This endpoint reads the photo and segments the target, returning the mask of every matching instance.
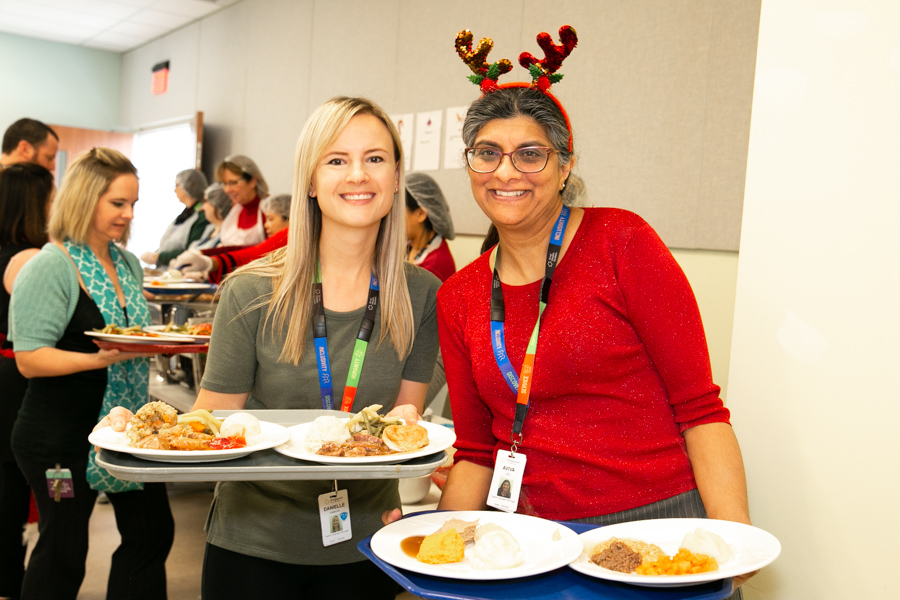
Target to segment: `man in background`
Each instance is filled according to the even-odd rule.
[[[40,121],[28,118],[23,118],[10,125],[3,137],[0,158],[0,168],[19,162],[29,162],[39,164],[54,173],[58,146],[58,136],[55,131]]]

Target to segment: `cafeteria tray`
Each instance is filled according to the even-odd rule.
[[[118,452],[101,449],[97,456],[97,463],[118,478],[130,481],[147,482],[198,482],[221,481],[302,480],[316,480],[397,479],[427,476],[446,461],[447,455],[445,451],[395,464],[367,464],[345,465],[321,464],[285,456],[271,449],[259,451],[237,459],[201,463],[148,461],[123,452]],[[347,416],[339,411],[313,410],[248,410],[244,411],[213,411],[214,416],[222,418],[235,412],[247,412],[262,420],[280,424],[288,427],[313,420],[322,415]]]
[[[373,562],[407,591],[422,598],[438,600],[719,600],[727,598],[734,592],[733,580],[728,578],[703,584],[681,587],[642,587],[591,577],[565,567],[541,574],[523,578],[505,580],[471,581],[428,576],[397,568],[377,557],[371,549],[371,535],[358,543],[359,551]],[[599,526],[574,522],[558,521],[579,534]]]

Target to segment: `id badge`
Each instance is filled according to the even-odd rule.
[[[66,468],[61,468],[58,466],[54,469],[48,469],[45,471],[49,496],[58,502],[63,498],[74,498],[74,486],[71,471]]]
[[[318,496],[319,509],[322,534],[322,542],[325,547],[352,539],[351,523],[349,512],[348,491],[344,489],[331,492]]]
[[[500,451],[497,456],[487,500],[489,506],[508,512],[516,512],[526,461],[526,455],[519,453],[513,454],[507,451]]]

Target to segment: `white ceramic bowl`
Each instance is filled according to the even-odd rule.
[[[427,495],[430,489],[432,483],[430,475],[420,477],[399,479],[399,492],[402,504],[406,505],[415,504],[423,500]]]

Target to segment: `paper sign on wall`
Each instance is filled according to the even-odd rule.
[[[421,171],[438,170],[440,166],[441,127],[443,112],[439,110],[437,111],[422,112],[416,114],[415,146],[413,166],[413,171]]]
[[[398,131],[400,137],[404,155],[404,170],[408,173],[410,169],[414,138],[414,113],[394,115],[389,116]]]
[[[463,157],[465,146],[462,136],[462,127],[467,111],[467,106],[453,107],[446,109],[446,119],[444,149],[444,158],[443,169],[456,169],[465,167],[465,161]]]

